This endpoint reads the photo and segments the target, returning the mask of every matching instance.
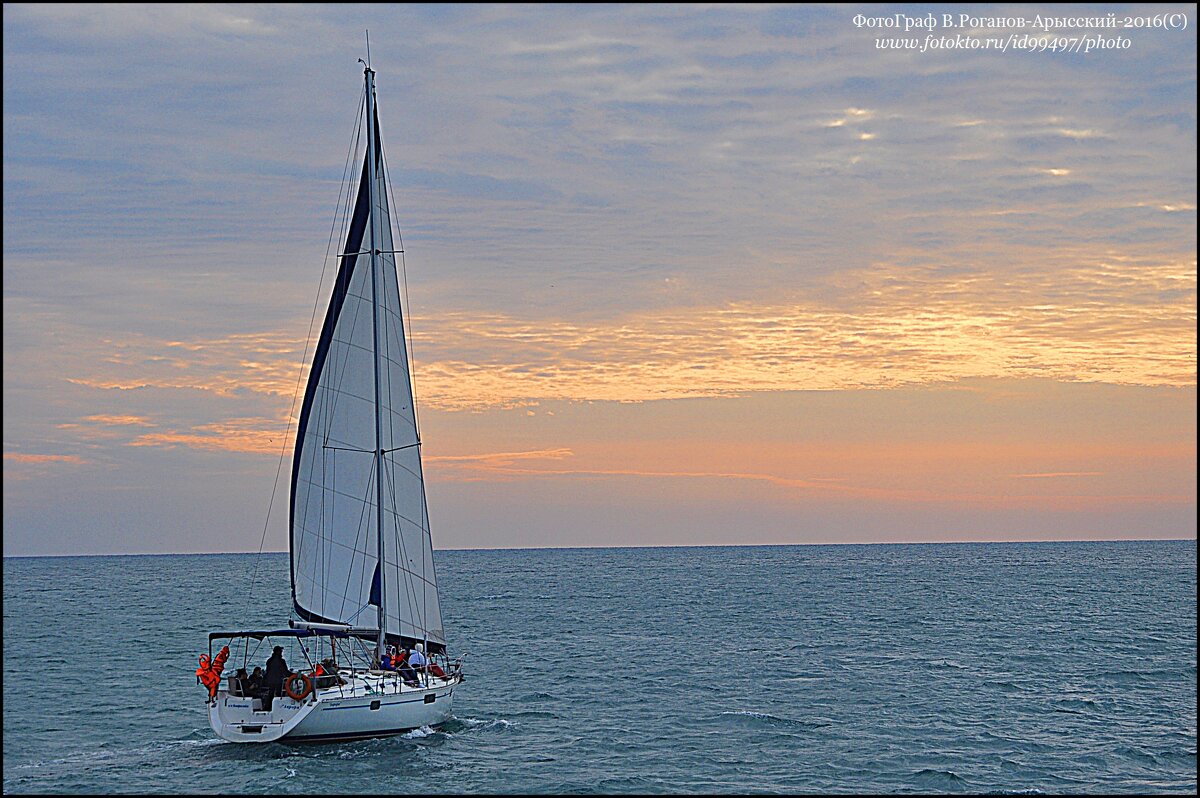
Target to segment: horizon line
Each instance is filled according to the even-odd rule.
[[[570,546],[521,546],[435,549],[435,553],[439,551],[496,551],[567,550],[650,549],[697,548],[741,548],[819,546],[872,546],[897,545],[910,546],[933,545],[968,545],[1069,543],[1129,543],[1196,542],[1197,537],[1139,538],[1090,538],[1068,539],[999,540],[895,541],[796,543],[742,543],[617,545],[609,546],[588,545]],[[71,554],[4,554],[3,559],[74,557],[176,556],[218,556],[237,555],[260,556],[266,554],[289,554],[290,550],[271,550],[258,552],[240,551],[212,552],[134,552]]]

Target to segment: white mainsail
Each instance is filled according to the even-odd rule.
[[[374,120],[375,147],[369,147],[334,289],[318,343],[299,418],[291,487],[291,566],[294,609],[305,620],[375,628],[382,598],[387,638],[400,638],[406,645],[427,640],[432,651],[444,650],[445,641],[439,604],[394,250],[376,113]],[[376,394],[379,398],[379,447],[383,455],[376,457]],[[377,334],[374,321],[373,292],[379,303]],[[377,463],[382,464],[382,492],[377,487]],[[384,564],[377,569],[381,538]],[[376,497],[382,495],[383,513],[378,513]],[[376,269],[376,284],[372,286],[372,262]],[[372,239],[377,253],[371,258]]]

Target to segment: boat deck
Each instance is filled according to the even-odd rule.
[[[407,684],[395,671],[374,671],[340,671],[338,675],[347,683],[343,685],[334,685],[316,690],[318,701],[334,698],[362,697],[372,695],[388,695],[420,693],[436,689],[442,689],[457,682],[453,677],[422,676],[418,684]]]

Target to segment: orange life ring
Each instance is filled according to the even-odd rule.
[[[309,695],[313,690],[313,683],[305,674],[297,673],[289,677],[285,683],[285,693],[291,698],[297,701],[301,701]],[[293,684],[296,680],[300,680],[302,684],[302,689],[298,691],[293,688]]]

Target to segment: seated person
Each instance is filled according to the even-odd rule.
[[[424,653],[424,647],[422,643],[417,642],[413,651],[409,653],[407,661],[412,668],[419,672],[424,671],[428,663]]]
[[[248,677],[246,669],[243,667],[237,669],[234,676],[230,678],[230,687],[229,691],[231,695],[240,697],[246,695]]]
[[[323,688],[346,684],[346,680],[341,677],[338,673],[338,667],[333,658],[327,658],[318,664],[319,673],[317,673],[316,686]]]
[[[416,672],[408,662],[409,652],[405,649],[401,649],[395,660],[395,668],[407,685],[416,686],[419,684]]]
[[[263,697],[265,687],[263,670],[260,666],[256,666],[243,687],[243,692],[246,696],[259,698]]]

